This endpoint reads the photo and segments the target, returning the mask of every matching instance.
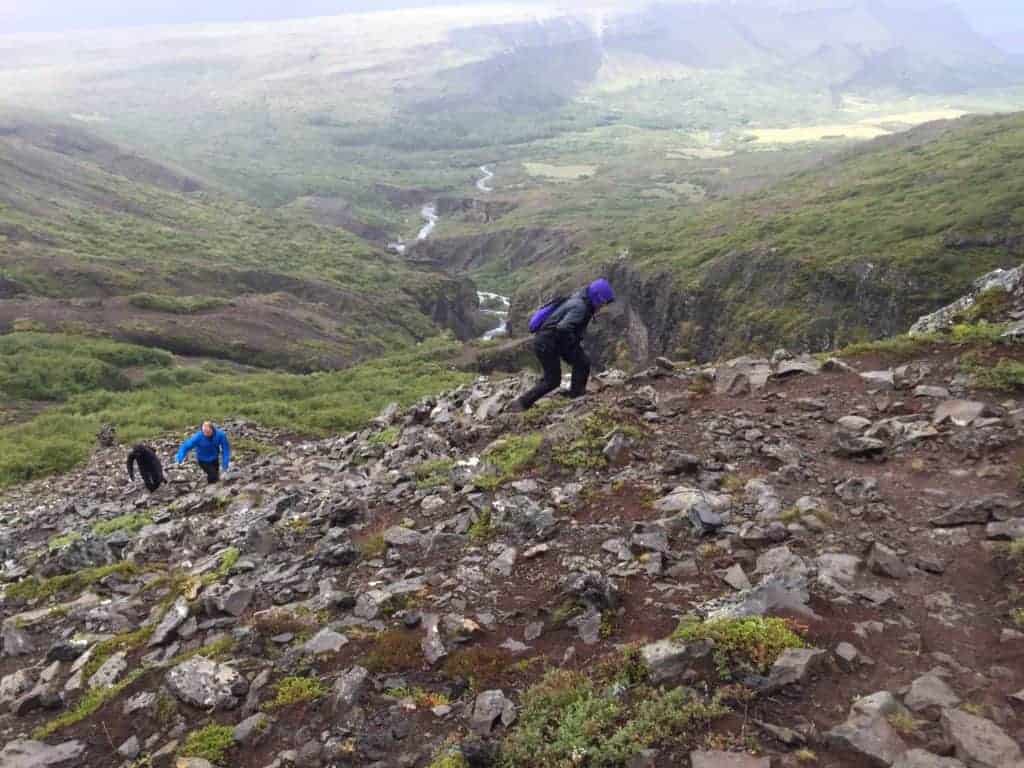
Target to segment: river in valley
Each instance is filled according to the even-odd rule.
[[[505,336],[508,332],[507,321],[510,308],[510,299],[503,295],[478,290],[478,299],[482,313],[493,317],[499,321],[499,325],[483,334],[482,339],[489,340]],[[416,237],[416,241],[423,241],[429,238],[435,229],[439,220],[436,203],[427,203],[422,206],[420,214],[424,222]],[[479,170],[485,175],[475,183],[479,190],[485,192],[493,192],[488,183],[495,175],[484,164]],[[400,240],[386,245],[391,250],[402,255],[406,254],[407,246],[404,241]]]

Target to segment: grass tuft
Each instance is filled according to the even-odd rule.
[[[179,753],[183,757],[193,757],[203,759],[215,764],[224,764],[229,753],[234,747],[233,729],[227,725],[211,724],[190,733]]]
[[[742,669],[749,667],[762,674],[767,673],[783,651],[789,648],[805,648],[807,643],[793,630],[790,622],[776,617],[750,617],[737,619],[723,619],[704,621],[684,621],[673,634],[673,638],[686,641],[711,640],[715,644],[713,654],[719,674],[723,677],[731,677]]]

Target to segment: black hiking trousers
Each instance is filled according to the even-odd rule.
[[[207,477],[208,484],[213,484],[218,482],[220,474],[219,463],[217,460],[210,462],[198,461],[198,463],[205,472]]]
[[[561,360],[572,366],[572,376],[569,396],[574,398],[582,396],[586,390],[591,367],[590,360],[580,343],[579,339],[552,330],[539,333],[534,340],[534,351],[543,369],[543,379],[519,399],[524,409],[532,407],[536,401],[558,388],[561,382]]]

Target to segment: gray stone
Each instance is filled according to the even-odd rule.
[[[943,730],[947,740],[954,745],[956,756],[970,768],[1000,768],[1022,758],[1020,746],[992,721],[954,709],[947,709],[942,712],[941,719]]]
[[[818,584],[840,593],[844,594],[852,588],[857,579],[857,572],[860,567],[861,559],[855,555],[848,555],[840,553],[827,553],[818,557],[817,561],[818,571]]]
[[[689,510],[688,517],[697,536],[706,536],[714,534],[723,527],[724,523],[723,518],[708,504],[704,502],[698,502]]]
[[[482,735],[490,734],[498,720],[507,727],[515,721],[515,705],[507,698],[501,690],[489,690],[479,694],[475,701],[470,719],[470,727],[473,732]]]
[[[722,574],[723,581],[736,590],[742,590],[751,588],[751,584],[741,565],[737,562]]]
[[[851,672],[856,669],[860,658],[860,654],[856,647],[847,642],[843,641],[838,644],[835,650],[835,656],[840,667],[847,672]]]
[[[821,365],[815,358],[808,356],[802,356],[799,358],[784,361],[779,363],[772,378],[779,379],[801,374],[810,375],[816,375],[820,373],[821,369]]]
[[[360,666],[354,666],[338,678],[332,690],[332,699],[336,710],[346,710],[354,705],[362,690],[369,675],[368,670]]]
[[[691,751],[690,756],[691,768],[771,768],[771,761],[769,757],[758,757],[740,753],[711,750],[709,751]]]
[[[506,577],[511,577],[518,555],[518,549],[515,547],[506,547],[498,557],[489,564],[488,570],[501,576]]]
[[[247,688],[244,678],[233,668],[201,657],[196,657],[183,662],[169,671],[166,680],[169,691],[180,700],[193,706],[205,709],[232,709],[238,705],[238,696],[243,695]]]
[[[27,670],[21,669],[3,677],[0,681],[0,711],[10,706],[21,696],[32,689],[33,685],[33,681]]]
[[[266,732],[270,722],[268,716],[262,713],[257,713],[243,720],[234,727],[233,736],[235,742],[245,746],[251,746],[257,743],[262,736]]]
[[[876,390],[884,390],[893,389],[895,384],[894,373],[891,369],[884,371],[873,371],[860,373],[860,377],[869,391]]]
[[[179,597],[167,612],[154,631],[148,643],[149,647],[156,647],[164,644],[188,617],[190,611],[188,601],[183,597]]]
[[[426,542],[427,537],[420,533],[409,528],[398,526],[394,526],[384,531],[383,536],[385,542],[390,545],[399,547],[404,546],[421,546]]]
[[[993,494],[969,500],[958,505],[952,510],[931,520],[931,525],[935,527],[954,527],[962,525],[985,524],[991,520],[998,521],[1006,521],[1011,520],[1017,505],[1003,494]]]
[[[870,571],[877,575],[895,579],[904,579],[908,577],[909,571],[902,561],[899,555],[893,550],[881,543],[874,543],[867,559],[867,566]]]
[[[620,467],[628,464],[632,456],[630,445],[630,441],[623,433],[616,431],[608,441],[604,447],[602,452],[610,467]]]
[[[914,680],[904,700],[905,705],[915,713],[922,713],[931,710],[936,710],[934,719],[938,719],[938,709],[957,707],[961,701],[960,697],[954,692],[946,682],[936,675],[932,674],[926,674]]]
[[[656,501],[654,505],[655,511],[664,514],[679,514],[688,515],[691,510],[702,501],[709,506],[711,510],[720,514],[729,510],[732,505],[732,499],[728,495],[687,487],[678,487],[670,494]]]
[[[1024,518],[1018,518],[1016,519],[989,523],[986,528],[986,534],[989,539],[996,540],[1008,540],[1015,541],[1024,539]]]
[[[976,401],[958,400],[948,400],[941,403],[936,407],[933,417],[933,424],[940,425],[949,422],[958,427],[966,427],[983,415],[986,407],[984,403]]]
[[[837,421],[837,427],[842,430],[850,434],[858,434],[862,433],[870,427],[872,423],[869,419],[854,415],[849,415],[841,418]]]
[[[2,642],[4,656],[14,657],[32,654],[35,649],[30,635],[25,631],[16,627],[12,624],[4,623],[0,635]]]
[[[885,717],[854,714],[844,723],[831,729],[826,734],[827,741],[833,747],[859,755],[868,765],[878,768],[888,768],[902,755],[907,751],[907,746]]]
[[[803,683],[811,673],[821,668],[828,656],[827,652],[819,649],[790,648],[784,650],[772,666],[769,676],[769,686],[774,687],[782,687],[797,683]]]
[[[632,538],[632,545],[639,549],[666,554],[670,552],[670,548],[667,535],[663,529],[657,528],[653,528],[642,533],[634,534]]]
[[[174,764],[174,768],[215,768],[212,763],[202,758],[194,757],[179,757]]]
[[[421,642],[421,647],[425,657],[429,664],[434,664],[448,654],[441,638],[439,626],[440,620],[440,616],[436,614],[425,614],[422,618],[422,623],[426,634]]]
[[[641,647],[641,656],[652,682],[656,684],[679,678],[689,670],[695,661],[705,658],[711,651],[714,645],[709,641],[701,641],[690,643],[685,643],[669,639],[659,641]]]
[[[950,391],[944,387],[924,385],[918,385],[914,390],[914,396],[924,398],[947,399],[950,397]]]
[[[782,578],[788,580],[802,579],[808,575],[809,568],[802,558],[794,553],[786,546],[781,546],[766,551],[757,558],[755,573],[768,577]]]
[[[836,486],[835,493],[844,501],[852,503],[861,503],[867,501],[875,501],[879,499],[878,482],[873,478],[853,477]]]
[[[347,637],[329,628],[325,627],[320,630],[303,645],[303,652],[312,655],[331,654],[339,652],[349,642]]]
[[[117,749],[118,754],[129,760],[133,760],[139,755],[141,748],[138,736],[132,735]]]
[[[851,435],[842,431],[837,431],[833,438],[833,450],[836,455],[849,458],[874,455],[884,453],[888,447],[887,443],[876,438],[857,435]]]
[[[232,589],[226,594],[218,599],[217,606],[220,611],[235,617],[240,617],[248,608],[251,603],[254,596],[254,589],[238,587]]]
[[[122,651],[111,655],[88,680],[88,684],[90,688],[105,688],[113,685],[125,670],[127,669],[126,652]]]
[[[48,768],[52,766],[60,766],[72,764],[77,764],[78,759],[84,752],[86,748],[85,744],[76,740],[52,746],[36,741],[18,739],[7,742],[0,752],[0,768]]]
[[[921,749],[913,749],[898,758],[891,768],[965,768],[964,764],[959,760],[952,758],[938,756]]]

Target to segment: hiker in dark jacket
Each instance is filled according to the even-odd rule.
[[[135,478],[134,471],[134,463],[138,465],[139,472],[148,490],[154,493],[164,481],[161,463],[155,452],[148,446],[141,444],[134,446],[127,459],[127,469],[130,479],[134,482]]]
[[[182,464],[189,453],[194,449],[196,453],[197,462],[207,475],[207,480],[210,485],[219,481],[221,465],[225,471],[229,468],[231,454],[230,447],[226,434],[221,430],[215,428],[211,422],[207,421],[202,424],[201,429],[181,445],[176,456],[177,463]]]
[[[614,291],[606,279],[601,278],[574,294],[551,312],[536,333],[533,349],[543,369],[543,377],[539,383],[511,404],[510,410],[514,412],[526,410],[533,406],[535,402],[559,387],[561,380],[561,359],[572,366],[572,378],[568,397],[577,398],[585,394],[590,372],[590,361],[581,344],[584,335],[591,320],[602,307],[615,301]]]

